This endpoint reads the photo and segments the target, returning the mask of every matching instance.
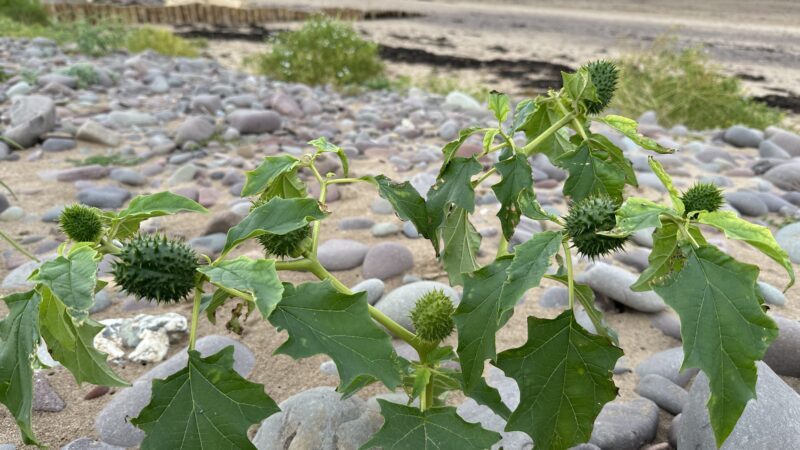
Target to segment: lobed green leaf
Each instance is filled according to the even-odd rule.
[[[482,170],[482,166],[474,157],[468,158],[456,157],[450,163],[440,174],[436,184],[431,187],[427,195],[426,205],[431,223],[437,228],[443,224],[446,210],[452,204],[462,208],[471,213],[474,209],[474,189],[472,185],[471,178]]]
[[[612,370],[623,352],[604,337],[591,335],[578,324],[571,310],[567,310],[554,319],[541,319],[528,316],[528,341],[522,346],[501,352],[497,357],[497,367],[516,380],[520,390],[520,404],[509,418],[506,430],[523,431],[531,436],[539,449],[553,449],[564,450],[589,440],[594,422],[604,404],[614,399],[618,393],[612,378]]]
[[[224,448],[255,449],[248,437],[248,428],[281,410],[264,391],[263,385],[248,381],[234,370],[234,346],[229,346],[204,359],[198,351],[189,351],[188,366],[163,380],[159,379],[153,381],[151,402],[130,422],[147,433],[140,449],[220,449]]]
[[[653,227],[658,228],[663,225],[660,218],[661,214],[674,214],[672,209],[643,198],[631,197],[626,200],[616,213],[616,226],[612,231],[600,233],[606,235],[623,237],[628,236],[636,231]]]
[[[523,190],[530,190],[533,184],[532,169],[526,157],[520,154],[515,154],[510,158],[497,162],[494,166],[502,177],[501,181],[491,186],[501,206],[497,214],[500,221],[503,234],[508,241],[512,236],[520,221],[521,211],[519,200]]]
[[[501,123],[505,121],[510,111],[510,103],[507,95],[496,91],[491,91],[488,100],[488,107],[493,112],[496,119]]]
[[[141,222],[148,218],[169,215],[181,212],[194,212],[207,213],[208,210],[196,202],[186,197],[169,192],[161,192],[156,194],[146,195],[140,195],[131,200],[127,208],[120,211],[112,220],[117,221],[119,232],[111,238],[117,238],[121,239],[132,235],[136,233]]]
[[[619,165],[602,153],[591,149],[587,141],[574,150],[563,154],[554,161],[555,164],[565,169],[569,174],[564,184],[563,191],[564,195],[570,197],[572,201],[579,201],[592,195],[606,195],[619,202],[622,202],[622,192],[626,182],[625,173],[621,171]]]
[[[342,148],[331,143],[324,137],[321,137],[310,141],[308,143],[316,148],[318,152],[336,153],[341,161],[344,177],[349,177],[349,161],[346,154]]]
[[[284,282],[283,298],[269,318],[270,323],[279,330],[286,330],[290,336],[275,352],[279,354],[285,354],[297,359],[323,353],[331,357],[336,364],[340,379],[339,392],[343,390],[360,376],[370,376],[379,380],[391,389],[401,384],[400,365],[388,334],[379,328],[370,318],[365,292],[350,295],[342,293],[333,288],[331,282],[327,281],[316,283],[305,283],[295,286]]]
[[[93,305],[97,278],[98,262],[95,258],[99,255],[89,244],[78,244],[71,249],[66,256],[60,256],[53,260],[43,263],[33,280],[49,288],[51,292],[63,302],[72,317],[80,322],[88,316],[88,310]]]
[[[760,303],[756,284],[759,270],[756,266],[740,263],[712,246],[702,245],[698,248],[687,246],[683,250],[686,260],[682,268],[668,277],[663,283],[655,285],[654,290],[680,315],[684,354],[683,368],[697,367],[709,377],[711,394],[708,405],[710,419],[718,447],[722,444],[734,428],[748,401],[754,398],[757,374],[755,362],[761,359],[769,345],[778,335],[777,326],[764,312]]]
[[[648,163],[655,174],[659,179],[667,190],[670,196],[674,208],[680,216],[686,211],[680,194],[674,186],[671,178],[660,163],[654,158],[651,155],[648,159]]]
[[[487,132],[493,129],[490,128],[476,127],[470,127],[461,130],[458,138],[450,142],[443,147],[442,151],[444,158],[440,171],[440,175],[445,171],[454,157],[459,149],[469,137],[476,133]]]

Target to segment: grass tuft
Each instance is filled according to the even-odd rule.
[[[681,124],[696,130],[727,127],[737,123],[760,129],[779,123],[784,115],[778,110],[746,97],[737,78],[724,75],[709,60],[708,56],[697,48],[675,49],[674,40],[661,38],[649,51],[624,57],[619,63],[622,74],[612,107],[624,115],[635,117],[648,110],[655,111],[661,125],[670,126]]]
[[[269,40],[271,47],[269,51],[251,58],[249,63],[259,73],[281,80],[316,85],[329,83],[337,86],[358,85],[365,85],[371,80],[382,77],[384,73],[384,66],[379,57],[377,45],[361,38],[357,32],[348,24],[323,16],[315,16],[307,21],[300,29],[279,34]]]
[[[39,0],[0,0],[0,17],[6,17],[12,20],[28,24],[48,24],[48,16]]]
[[[145,26],[131,31],[126,40],[126,48],[133,53],[138,53],[149,49],[166,56],[197,57],[199,48],[202,44],[198,41],[184,39],[176,35],[168,30]]]

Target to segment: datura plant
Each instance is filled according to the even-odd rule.
[[[247,429],[280,410],[264,386],[246,380],[234,371],[232,346],[204,358],[195,349],[197,325],[204,315],[211,321],[222,305],[253,312],[289,336],[276,352],[298,359],[324,353],[335,362],[339,376],[338,392],[345,398],[374,383],[407,393],[406,405],[379,400],[385,424],[361,449],[487,449],[500,440],[500,434],[461,419],[447,397],[455,390],[490,408],[507,422],[506,430],[528,433],[538,449],[566,449],[589,440],[594,422],[604,405],[618,395],[611,371],[624,352],[596,306],[592,290],[574,280],[573,253],[595,259],[622,250],[627,238],[636,231],[653,228],[653,247],[648,266],[631,288],[656,291],[680,316],[686,368],[702,369],[710,381],[709,417],[718,446],[731,434],[748,401],[756,397],[756,364],[778,333],[757,290],[759,267],[736,260],[705,240],[701,224],[721,230],[728,238],[746,242],[786,269],[791,285],[795,278],[791,264],[768,230],[721,209],[722,199],[716,187],[700,183],[681,194],[655,157],[648,162],[668,194],[667,204],[625,195],[626,187],[638,185],[632,165],[612,141],[591,129],[598,122],[622,133],[642,148],[659,154],[673,151],[638,133],[636,121],[615,115],[600,115],[613,96],[618,74],[611,62],[599,61],[563,75],[563,88],[512,106],[507,96],[493,91],[487,102],[497,126],[468,128],[444,147],[438,178],[425,198],[408,182],[396,182],[383,175],[350,177],[348,160],[342,149],[322,138],[309,142],[311,151],[300,159],[290,155],[270,156],[248,174],[241,194],[253,203],[248,215],[228,232],[222,253],[215,260],[167,237],[142,235],[138,227],[144,219],[182,212],[206,212],[198,203],[168,192],[136,197],[120,212],[104,212],[79,206],[66,208],[60,226],[72,240],[60,247],[57,258],[43,263],[30,278],[35,288],[3,298],[10,312],[0,325],[0,400],[15,417],[25,443],[38,444],[31,427],[33,369],[41,366],[36,353],[42,340],[55,358],[81,382],[110,386],[128,385],[106,364],[106,356],[91,346],[93,338],[103,327],[88,316],[96,293],[110,281],[98,278],[98,264],[105,255],[113,256],[113,280],[117,288],[136,296],[160,302],[193,301],[187,367],[165,379],[153,381],[151,402],[131,422],[145,432],[142,449],[252,448]],[[440,290],[423,295],[411,312],[412,327],[405,328],[366,302],[366,293],[352,291],[322,266],[317,258],[320,224],[330,213],[324,199],[331,184],[370,185],[429,241],[453,285],[463,285],[463,294],[457,306]],[[527,317],[527,343],[498,352],[495,338],[527,291],[539,286],[543,277],[568,287],[568,308],[555,319]],[[495,260],[484,266],[476,259],[481,237],[469,219],[475,208],[475,188],[489,181],[499,203],[500,242]],[[569,203],[569,213],[559,218],[537,202],[530,157],[539,152],[568,173],[562,190]],[[521,397],[512,411],[484,378],[487,361],[517,382]],[[545,229],[509,251],[508,242],[523,216],[546,223]],[[318,172],[316,160],[325,153],[339,156],[343,175]],[[459,147],[472,135],[483,135],[483,151],[470,157],[458,156]],[[320,280],[295,285],[281,281],[281,271],[306,271]],[[264,247],[264,258],[228,255],[249,240]],[[411,361],[396,354],[391,338],[405,340],[419,356]],[[597,331],[593,334],[579,324],[575,311],[585,310]],[[319,198],[310,198],[306,182],[318,184]]]

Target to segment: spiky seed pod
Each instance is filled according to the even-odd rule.
[[[137,235],[126,242],[113,266],[114,281],[125,292],[144,299],[165,303],[177,302],[185,298],[194,287],[196,270],[198,266],[196,253],[185,243],[161,236]]]
[[[704,211],[713,212],[718,210],[723,205],[724,201],[721,190],[715,185],[711,183],[696,183],[684,193],[681,197],[685,207],[685,215],[691,212],[700,211]]]
[[[61,230],[72,240],[76,242],[95,242],[100,239],[103,229],[103,223],[101,218],[97,209],[78,204],[74,204],[64,208],[59,217],[59,222]]]
[[[452,316],[455,310],[454,306],[450,298],[441,290],[432,290],[420,298],[416,303],[410,314],[411,319],[417,334],[424,341],[437,343],[448,337],[452,332],[455,326]]]
[[[298,257],[310,249],[311,243],[311,234],[312,230],[310,225],[305,226],[282,235],[272,234],[264,234],[257,237],[257,239],[264,249],[267,256],[283,257]],[[264,200],[259,199],[252,202],[251,210],[264,204]]]
[[[597,114],[604,110],[610,103],[615,92],[619,76],[619,71],[615,64],[606,60],[600,60],[591,62],[585,66],[588,70],[592,82],[596,89],[598,101],[594,102],[587,102],[586,106],[590,114]]]
[[[587,197],[571,205],[569,212],[565,219],[566,230],[572,240],[573,244],[581,254],[591,259],[614,252],[622,248],[627,239],[596,234],[602,231],[609,231],[615,227],[616,223],[615,213],[618,205],[610,198],[606,196]]]

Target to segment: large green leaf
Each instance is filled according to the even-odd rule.
[[[507,279],[507,269],[512,261],[512,257],[503,257],[473,273],[465,276],[463,296],[453,317],[458,331],[458,353],[463,374],[465,392],[468,394],[479,385],[484,369],[485,360],[496,358],[495,336],[499,325],[501,300],[507,304],[509,299],[502,299],[502,289]]]
[[[492,91],[489,96],[488,103],[488,107],[494,114],[496,119],[501,123],[505,121],[510,111],[510,103],[507,95],[496,91]]]
[[[426,203],[429,216],[436,227],[444,223],[445,210],[452,204],[462,208],[471,213],[474,209],[474,190],[470,178],[482,170],[482,166],[474,157],[468,158],[456,157],[440,175],[436,183],[429,190]]]
[[[256,169],[246,172],[246,180],[240,196],[248,196],[258,194],[262,192],[271,186],[279,176],[291,172],[296,169],[300,161],[296,158],[290,155],[266,156],[262,162]]]
[[[739,217],[733,211],[716,211],[714,212],[701,212],[697,217],[698,222],[712,226],[724,232],[726,236],[731,239],[741,240],[752,246],[784,267],[790,277],[790,281],[786,288],[787,289],[795,283],[795,276],[791,261],[786,253],[775,240],[770,230],[763,226],[751,223]]]
[[[664,154],[674,153],[676,149],[672,149],[664,147],[654,140],[640,134],[637,129],[639,125],[635,120],[616,115],[609,115],[594,120],[604,123],[622,133],[642,148]]]
[[[41,287],[40,293],[42,298],[39,310],[40,331],[53,358],[58,361],[71,372],[77,383],[87,382],[98,385],[111,386],[125,386],[129,384],[112,371],[107,362],[107,355],[96,350],[93,345],[93,338],[106,327],[88,317],[80,323],[76,323],[67,310],[66,306],[46,287]]]
[[[222,254],[224,255],[240,243],[250,238],[269,233],[273,234],[282,235],[303,227],[312,221],[325,219],[327,213],[322,211],[319,204],[316,200],[308,198],[297,198],[285,199],[276,196],[264,204],[254,209],[238,224],[228,231],[226,243]]]
[[[31,416],[33,393],[33,364],[39,341],[38,309],[40,297],[34,290],[23,293],[13,294],[3,298],[9,310],[8,314],[0,323],[0,403],[4,404],[14,417],[22,435],[23,442],[28,445],[39,445],[32,430],[31,423]]]
[[[576,149],[562,155],[553,162],[564,169],[569,173],[563,188],[564,194],[570,197],[572,201],[578,201],[593,195],[606,195],[617,201],[622,202],[622,192],[626,181],[625,174],[615,162],[602,152],[591,150],[587,142]]]
[[[200,267],[199,271],[209,277],[210,282],[218,287],[232,289],[252,295],[256,305],[264,319],[268,318],[282,298],[283,287],[275,268],[275,261],[263,259],[254,260],[244,256],[231,260],[222,260],[212,265]]]
[[[331,143],[324,137],[321,137],[310,141],[308,143],[316,148],[319,153],[336,153],[340,160],[342,167],[343,177],[349,177],[349,161],[346,154],[342,148]]]
[[[401,405],[380,399],[378,401],[385,421],[382,427],[360,450],[368,450],[374,448],[381,448],[385,450],[430,450],[439,449],[486,450],[501,439],[501,434],[483,429],[480,425],[466,422],[458,415],[455,407],[435,407],[422,412],[418,408]]]
[[[507,270],[508,277],[503,286],[503,291],[500,305],[501,311],[511,309],[515,306],[517,299],[521,298],[527,290],[538,286],[543,276],[551,266],[553,257],[557,254],[561,245],[563,236],[561,232],[551,231],[544,231],[535,234],[527,241],[514,247],[514,257]]]
[[[66,256],[60,256],[55,259],[42,264],[34,280],[44,285],[66,305],[67,309],[72,316],[79,321],[88,317],[88,310],[94,303],[95,286],[97,281],[98,262],[94,259],[98,253],[87,244],[78,244],[70,250]]]
[[[512,157],[498,162],[494,166],[502,177],[501,181],[491,186],[501,206],[497,214],[500,221],[503,234],[506,239],[511,239],[516,227],[520,222],[521,210],[519,199],[524,189],[532,189],[533,184],[532,169],[526,157],[520,154],[516,154]]]
[[[396,183],[382,175],[373,177],[367,176],[361,178],[374,184],[378,187],[381,197],[389,201],[400,218],[413,223],[420,234],[431,241],[437,254],[439,253],[439,242],[437,232],[439,224],[434,224],[428,212],[425,201],[414,187],[407,181],[400,183]]]
[[[648,162],[655,175],[657,176],[667,190],[672,201],[674,209],[676,210],[678,214],[683,214],[685,210],[685,207],[681,199],[681,196],[679,192],[674,186],[671,178],[660,163],[650,155]]]
[[[618,358],[624,353],[604,337],[591,335],[578,324],[571,310],[567,310],[554,319],[541,319],[528,316],[528,340],[523,346],[498,353],[496,365],[508,376],[516,380],[520,390],[520,404],[510,417],[506,427],[508,431],[522,431],[532,436],[537,449],[551,449],[564,450],[589,440],[594,422],[604,404],[614,399],[618,393],[612,378],[612,371]]]
[[[698,248],[686,247],[683,251],[687,258],[683,268],[653,288],[680,316],[684,353],[683,368],[695,367],[701,369],[709,378],[711,394],[708,405],[711,424],[718,446],[722,444],[734,428],[748,401],[754,398],[757,374],[755,362],[761,359],[769,345],[778,335],[777,326],[765,313],[759,301],[756,284],[759,270],[756,266],[740,263],[712,246],[703,245]]]
[[[469,214],[462,208],[456,207],[447,216],[443,229],[444,251],[442,257],[444,267],[447,272],[451,285],[457,285],[463,282],[462,274],[472,272],[480,267],[477,261],[477,254],[481,241],[481,236],[469,220]]]
[[[268,200],[275,197],[285,198],[302,198],[307,197],[307,185],[298,177],[298,169],[296,168],[288,172],[284,173],[277,176],[265,191],[261,194],[261,198]]]
[[[305,283],[295,286],[285,283],[283,297],[268,321],[277,328],[288,331],[289,339],[277,349],[276,353],[289,355],[297,359],[323,353],[332,358],[337,367],[340,379],[340,391],[349,385],[359,376],[371,376],[379,380],[391,389],[401,384],[400,368],[398,358],[392,346],[390,337],[374,323],[370,317],[364,291],[349,296],[334,289],[330,281],[314,283]]]
[[[229,346],[204,359],[198,351],[189,351],[188,366],[163,380],[159,379],[153,381],[151,402],[130,422],[143,430],[146,435],[140,449],[256,449],[248,437],[248,429],[280,410],[273,400],[265,393],[263,385],[251,382],[242,377],[233,369],[234,359],[234,346]]]
[[[591,81],[590,75],[586,67],[582,67],[573,73],[565,72],[561,72],[564,89],[566,94],[572,99],[574,104],[576,104],[581,101],[590,101],[594,102],[598,101],[596,89],[594,85]]]
[[[118,213],[115,220],[119,231],[114,238],[122,239],[136,233],[141,222],[148,218],[169,215],[181,212],[197,212],[204,213],[208,212],[206,208],[194,201],[186,197],[169,192],[161,192],[155,194],[138,196],[131,200],[128,207]]]

